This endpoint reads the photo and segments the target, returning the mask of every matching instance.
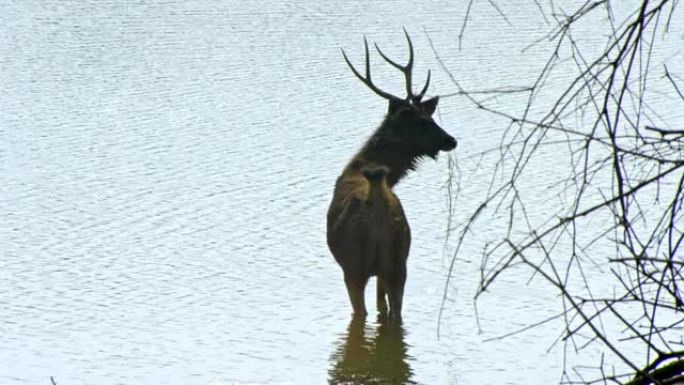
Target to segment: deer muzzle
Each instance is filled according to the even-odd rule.
[[[447,136],[442,143],[442,147],[441,150],[444,151],[450,151],[456,148],[457,144],[457,143],[456,139],[448,135]]]

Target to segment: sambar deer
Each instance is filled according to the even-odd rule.
[[[343,56],[354,75],[375,93],[388,101],[388,111],[381,124],[347,165],[336,181],[334,193],[327,215],[327,243],[334,257],[343,270],[345,283],[355,317],[363,317],[367,314],[364,299],[365,286],[370,277],[377,276],[377,306],[380,313],[387,313],[386,297],[389,301],[389,319],[400,322],[403,296],[407,272],[406,266],[411,240],[410,229],[400,201],[391,189],[409,172],[416,169],[418,160],[426,156],[435,159],[439,151],[451,151],[457,146],[456,140],[442,129],[432,118],[439,99],[435,97],[422,101],[430,83],[430,71],[425,85],[420,93],[414,95],[411,84],[414,54],[409,34],[404,30],[408,42],[409,58],[405,67],[391,60],[375,45],[382,58],[405,75],[407,97],[399,98],[381,90],[372,82],[370,70],[370,58],[367,40],[364,36],[365,52],[365,77],[361,75],[351,63],[342,49]]]

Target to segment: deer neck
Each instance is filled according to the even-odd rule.
[[[396,141],[387,140],[376,134],[371,137],[357,155],[352,163],[356,163],[360,168],[367,164],[376,164],[386,166],[390,170],[386,178],[389,186],[392,187],[398,183],[410,171],[415,170],[417,157],[413,155],[410,148],[400,142]]]

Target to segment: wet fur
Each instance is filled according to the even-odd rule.
[[[403,294],[407,271],[406,266],[411,240],[410,230],[401,202],[391,189],[410,171],[415,170],[420,159],[426,156],[435,157],[440,150],[455,148],[455,140],[440,128],[430,117],[436,105],[436,98],[424,103],[431,103],[426,107],[407,104],[393,106],[391,100],[388,114],[381,125],[346,166],[336,182],[334,194],[327,216],[327,240],[330,250],[343,271],[346,287],[356,316],[365,316],[364,289],[370,277],[377,276],[377,294],[378,310],[383,313],[387,311],[386,297],[389,301],[389,315],[391,319],[401,320]],[[412,125],[424,125],[419,128]]]

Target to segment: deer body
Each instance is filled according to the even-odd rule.
[[[456,141],[435,123],[431,116],[437,107],[438,97],[421,102],[430,78],[420,94],[414,95],[411,90],[411,75],[413,56],[411,41],[406,33],[411,53],[408,66],[401,66],[391,61],[378,49],[383,58],[402,71],[406,77],[408,96],[403,100],[382,91],[375,87],[370,78],[368,47],[366,42],[366,77],[361,76],[344,56],[353,73],[376,93],[389,100],[388,114],[377,130],[347,165],[337,180],[332,201],[327,214],[327,243],[335,259],[343,270],[345,283],[355,316],[365,316],[364,290],[370,277],[377,276],[377,294],[378,310],[383,313],[387,311],[386,297],[389,301],[389,317],[394,320],[400,320],[406,274],[406,266],[411,240],[410,229],[400,201],[391,189],[409,172],[415,169],[418,160],[426,156],[435,158],[439,151],[448,151],[456,147]]]
[[[388,183],[387,169],[374,168],[376,164],[363,159],[363,152],[351,161],[337,181],[334,196],[328,212],[328,246],[344,273],[344,278],[355,315],[365,315],[364,290],[370,276],[378,276],[377,291],[378,309],[384,312],[387,308],[385,297],[389,297],[390,307],[393,312],[400,312],[404,285],[406,278],[406,264],[411,240],[410,229],[401,204]],[[382,175],[373,175],[376,179],[368,178],[368,174],[376,172]]]

